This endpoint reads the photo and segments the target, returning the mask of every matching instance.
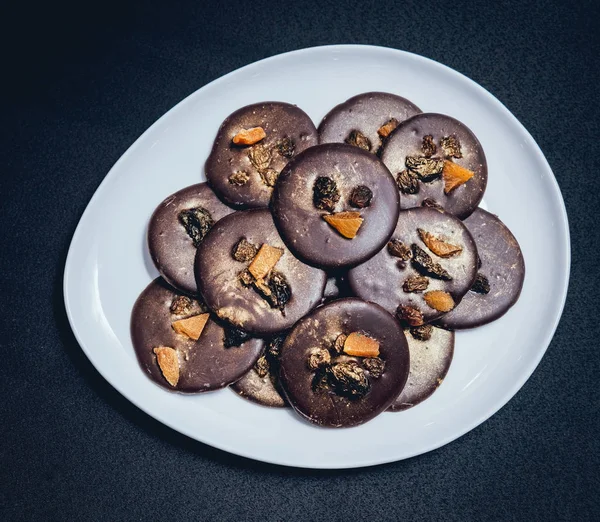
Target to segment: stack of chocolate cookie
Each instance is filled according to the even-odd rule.
[[[452,362],[456,330],[477,327],[501,317],[517,300],[524,280],[524,261],[516,239],[498,217],[478,207],[487,185],[487,166],[483,149],[474,134],[458,120],[441,114],[424,113],[410,101],[390,93],[364,93],[333,108],[316,128],[308,115],[294,105],[270,101],[245,107],[230,115],[221,125],[205,167],[208,182],[187,187],[163,200],[152,216],[148,228],[148,243],[152,259],[161,275],[142,292],[132,311],[132,340],[142,369],[158,384],[172,391],[197,393],[229,386],[236,394],[268,407],[290,407],[310,421],[321,426],[344,427],[364,423],[383,411],[403,411],[426,399],[440,386]]]

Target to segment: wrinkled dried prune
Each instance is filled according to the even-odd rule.
[[[180,295],[174,297],[171,303],[170,308],[170,312],[175,315],[183,315],[188,313],[192,310],[193,302],[189,297]]]
[[[261,143],[259,143],[249,148],[247,154],[249,159],[251,163],[259,172],[268,168],[271,162],[271,150]]]
[[[441,176],[443,169],[444,163],[442,159],[420,157],[414,156],[406,156],[405,163],[406,167],[412,172],[416,173],[420,180],[424,182],[429,182]]]
[[[243,262],[247,262],[252,260],[256,255],[258,251],[258,247],[246,240],[243,236],[235,245],[232,251],[232,256],[236,261]]]
[[[440,145],[443,151],[445,157],[462,158],[461,144],[458,138],[454,136],[445,136],[440,139]]]
[[[403,288],[404,292],[409,293],[417,293],[422,292],[427,289],[429,285],[429,281],[427,277],[421,276],[415,276],[409,278],[405,280],[403,284]]]
[[[396,309],[396,315],[398,319],[402,322],[406,323],[410,326],[421,326],[424,321],[422,313],[417,309],[413,307],[401,305]]]
[[[239,346],[245,342],[250,339],[250,334],[241,329],[229,326],[224,328],[224,336],[223,340],[225,348],[235,347]]]
[[[484,294],[488,294],[490,291],[490,284],[488,278],[480,273],[478,273],[474,282],[470,290],[477,293]]]
[[[423,155],[427,158],[429,158],[435,154],[437,150],[437,148],[434,142],[432,135],[424,135],[422,142],[422,149]]]
[[[233,174],[229,176],[228,180],[230,184],[238,186],[242,186],[246,184],[249,180],[249,176],[247,172],[243,171],[238,171]]]
[[[422,207],[433,208],[440,211],[444,211],[444,208],[435,201],[435,200],[431,198],[427,198],[422,201],[421,205]]]
[[[345,140],[346,143],[360,148],[367,151],[371,151],[372,145],[369,139],[363,134],[357,130],[353,130]]]
[[[294,155],[295,151],[295,144],[293,140],[288,137],[284,137],[276,143],[275,147],[280,155],[288,159],[290,159]]]
[[[415,340],[425,341],[429,340],[432,335],[433,327],[430,325],[421,325],[423,326],[411,327],[409,331]]]
[[[398,239],[393,239],[388,242],[387,247],[388,251],[392,256],[397,257],[404,261],[408,260],[412,257],[412,253],[411,249]]]
[[[340,194],[336,182],[331,177],[321,176],[315,180],[313,187],[313,202],[316,208],[323,210],[332,211],[334,210],[336,205],[340,198]]]
[[[405,194],[417,194],[419,191],[419,178],[417,174],[409,169],[406,169],[397,174],[396,182],[401,192]]]
[[[266,376],[269,372],[269,362],[264,354],[255,362],[254,369],[261,378]]]
[[[351,399],[358,399],[364,397],[370,390],[370,383],[363,369],[354,361],[336,363],[326,368],[329,382],[334,392],[339,395]]]
[[[370,206],[371,201],[373,196],[371,189],[365,185],[357,185],[352,191],[350,197],[350,206],[357,208],[364,208]]]
[[[368,371],[370,376],[375,379],[380,378],[383,374],[385,367],[385,362],[381,358],[377,357],[363,359],[362,363],[364,368]]]
[[[412,244],[412,260],[413,266],[422,273],[441,280],[450,281],[453,279],[448,272],[438,263],[433,262],[431,256],[416,244]]]
[[[195,247],[198,247],[201,242],[210,229],[214,225],[214,221],[211,216],[210,212],[202,207],[198,207],[196,208],[186,209],[181,211],[178,216],[179,220],[192,240]]]
[[[309,369],[314,370],[329,365],[331,361],[331,356],[328,350],[323,348],[313,350],[310,354],[307,362]]]

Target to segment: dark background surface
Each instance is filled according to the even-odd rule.
[[[2,399],[0,403],[0,520],[156,520],[161,519],[234,520],[351,519],[470,520],[590,520],[599,518],[599,331],[594,309],[599,303],[598,169],[596,159],[599,138],[599,3],[594,0],[574,2],[382,2],[263,3],[125,2],[108,1],[95,3],[24,3],[3,15],[3,81],[0,175],[0,327]],[[108,385],[88,362],[72,336],[63,308],[62,275],[67,248],[82,211],[110,167],[143,131],[173,105],[204,84],[243,65],[277,53],[310,46],[336,43],[379,44],[422,54],[465,73],[497,96],[531,132],[548,158],[561,187],[570,218],[573,253],[571,284],[565,312],[549,351],[527,384],[507,406],[474,431],[438,450],[403,462],[352,471],[303,471],[267,465],[232,456],[187,439],[137,410]]]

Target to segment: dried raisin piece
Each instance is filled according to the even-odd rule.
[[[247,154],[249,159],[251,163],[259,172],[264,170],[268,168],[271,162],[272,155],[271,150],[264,145],[260,143],[249,148]]]
[[[259,171],[260,176],[263,183],[269,187],[274,187],[280,174],[275,170],[270,168],[266,168],[266,169]]]
[[[255,280],[251,273],[250,273],[248,269],[245,269],[239,273],[238,276],[239,279],[242,284],[243,285],[247,287],[252,285],[253,284]]]
[[[427,198],[422,201],[421,205],[422,207],[433,208],[440,211],[444,211],[444,208],[439,204],[432,198]]]
[[[424,182],[430,182],[440,177],[444,167],[444,159],[429,158],[413,156],[406,156],[405,163],[406,167],[412,172],[416,173],[420,180]]]
[[[438,263],[433,262],[431,256],[416,244],[411,245],[413,257],[412,255],[412,260],[413,266],[422,273],[441,280],[450,281],[453,279],[448,272]]]
[[[409,278],[405,280],[403,284],[403,288],[404,292],[409,293],[417,293],[422,292],[428,288],[429,284],[429,278],[422,276],[415,276]]]
[[[478,273],[474,282],[470,290],[477,293],[484,294],[488,294],[490,291],[490,284],[488,278],[480,273]]]
[[[290,159],[294,155],[295,151],[295,144],[293,140],[288,137],[284,137],[276,143],[275,147],[280,155],[288,159]]]
[[[413,307],[401,305],[396,309],[396,315],[398,319],[402,322],[406,323],[411,326],[421,326],[424,322],[423,316],[421,312],[417,309]]]
[[[174,297],[171,303],[170,308],[170,312],[175,315],[183,315],[191,312],[193,304],[193,300],[188,297],[179,295]]]
[[[262,378],[269,374],[269,363],[265,355],[262,355],[256,362],[254,366],[254,369],[258,375]]]
[[[432,156],[437,152],[437,148],[434,142],[432,135],[424,135],[422,143],[422,150],[423,154],[426,158],[430,158]]]
[[[313,202],[316,208],[332,212],[340,198],[340,194],[336,182],[331,177],[321,176],[315,180],[313,187]]]
[[[419,191],[419,178],[417,174],[409,169],[406,169],[397,174],[396,182],[400,190],[403,194],[417,194]]]
[[[370,206],[373,194],[370,188],[364,185],[360,185],[355,187],[352,191],[350,198],[350,206],[357,208],[364,208]]]
[[[308,365],[309,369],[314,370],[329,365],[331,361],[331,356],[328,350],[323,348],[319,348],[312,351],[308,359]]]
[[[371,151],[372,145],[369,139],[363,134],[357,130],[353,130],[345,140],[346,143],[360,148],[367,151]]]
[[[192,240],[195,247],[198,247],[201,242],[210,229],[214,225],[214,221],[211,216],[210,212],[202,207],[198,207],[196,208],[186,209],[181,211],[178,216],[179,220]]]
[[[415,340],[425,341],[429,340],[432,336],[433,328],[431,325],[421,325],[423,326],[411,327],[409,331]]]
[[[344,345],[347,338],[347,335],[343,334],[340,334],[336,339],[333,345],[333,347],[334,351],[338,353],[342,353],[344,349]]]
[[[256,255],[258,251],[258,247],[246,240],[243,236],[235,245],[232,251],[232,256],[236,261],[243,262],[247,262],[252,260]]]
[[[275,337],[270,340],[267,346],[266,353],[267,357],[271,360],[276,359],[279,357],[283,343],[285,340],[285,335],[280,335]]]
[[[282,311],[291,298],[291,289],[284,275],[276,271],[272,271],[269,279],[268,286],[271,291],[271,295],[268,300],[271,307],[276,308]]]
[[[229,176],[228,180],[230,184],[238,186],[242,186],[246,184],[249,180],[249,176],[247,172],[243,171],[238,171],[233,174]]]
[[[445,136],[440,139],[440,145],[443,151],[445,157],[462,158],[461,144],[458,138],[454,136]]]
[[[326,368],[329,382],[332,388],[338,395],[352,399],[358,399],[364,397],[370,390],[370,383],[363,369],[354,361],[336,363]]]
[[[412,253],[411,249],[398,239],[393,239],[388,242],[387,247],[389,254],[395,257],[397,257],[404,261],[408,261],[412,257]]]
[[[379,378],[383,375],[385,368],[385,362],[381,358],[377,357],[367,358],[363,359],[362,363],[364,368],[368,371],[370,376],[375,379]]]
[[[229,326],[224,328],[224,335],[223,342],[225,348],[235,347],[239,346],[245,342],[250,339],[250,334],[241,329]]]

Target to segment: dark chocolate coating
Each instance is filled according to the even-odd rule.
[[[281,364],[280,375],[282,387],[291,406],[301,415],[311,422],[326,427],[347,427],[361,424],[373,418],[388,407],[402,391],[408,376],[409,368],[409,353],[406,339],[399,323],[379,306],[354,298],[348,298],[335,301],[321,307],[297,323],[286,339],[281,352]],[[343,333],[347,335],[357,330],[377,339],[380,344],[380,356],[385,362],[385,371],[379,379],[369,377],[371,389],[363,398],[351,400],[330,391],[313,391],[314,372],[306,365],[312,348],[325,348],[333,344],[338,335]],[[354,357],[340,356],[341,361],[359,359]]]
[[[449,214],[430,208],[420,207],[401,211],[392,239],[399,239],[406,245],[416,244],[429,254],[434,262],[439,263],[452,277],[451,282],[429,277],[429,287],[424,291],[440,290],[450,293],[457,305],[472,285],[477,272],[477,252],[474,240],[463,223],[457,218]],[[431,322],[444,314],[432,308],[424,301],[423,293],[408,293],[403,290],[403,284],[406,279],[420,274],[408,260],[404,269],[399,267],[399,258],[391,255],[387,248],[383,248],[379,253],[366,262],[348,271],[348,280],[353,293],[363,299],[377,303],[394,315],[399,305],[411,306],[418,309],[422,312],[425,322]],[[462,252],[450,258],[441,258],[432,253],[418,236],[418,227],[452,244],[463,248]]]
[[[474,172],[474,176],[465,183],[451,191],[448,195],[444,194],[444,183],[441,177],[429,183],[419,182],[419,193],[413,195],[400,193],[402,208],[418,207],[425,198],[433,199],[448,212],[462,219],[470,215],[480,203],[486,188],[488,175],[486,158],[480,143],[474,134],[464,124],[449,116],[433,113],[422,113],[401,123],[385,143],[381,158],[394,177],[405,168],[406,156],[422,156],[422,140],[425,135],[432,135],[438,151],[433,157],[442,157],[440,143],[441,138],[447,136],[456,136],[461,143],[462,159],[451,158],[455,163]]]
[[[257,334],[271,334],[288,329],[321,301],[326,280],[325,272],[300,262],[286,247],[279,235],[268,209],[255,209],[234,213],[222,219],[210,230],[197,250],[195,266],[198,289],[208,307],[220,318],[244,330]],[[264,243],[285,250],[274,269],[284,275],[291,289],[291,297],[284,310],[285,316],[280,310],[273,308],[253,289],[242,285],[237,275],[250,264],[236,261],[232,256],[232,250],[242,237],[260,247]]]
[[[233,145],[232,139],[241,130],[262,126],[267,135],[260,143],[270,148],[283,138],[291,138],[295,145],[295,155],[309,147],[317,144],[317,131],[310,117],[303,111],[294,105],[281,102],[263,102],[243,107],[226,118],[219,129],[211,152],[206,162],[205,169],[207,180],[216,193],[228,204],[237,208],[254,208],[267,207],[273,190],[263,182],[259,173],[248,158],[248,146]],[[274,150],[270,167],[279,173],[289,160]],[[251,177],[245,185],[239,186],[229,183],[229,177],[239,171],[244,171]]]
[[[260,339],[251,339],[237,347],[225,348],[223,343],[224,333],[223,327],[211,318],[206,324],[198,341],[193,340],[184,335],[176,333],[171,326],[172,322],[185,317],[171,314],[170,307],[173,300],[178,294],[158,277],[145,288],[134,305],[131,318],[131,333],[133,345],[141,368],[148,377],[164,388],[173,391],[192,393],[209,391],[225,387],[239,379],[254,365],[264,347],[264,342]],[[173,387],[165,380],[157,363],[153,349],[160,346],[172,347],[179,352],[180,376],[177,386]]]
[[[477,327],[493,321],[505,314],[519,298],[525,277],[525,265],[522,253],[517,240],[503,222],[496,216],[482,209],[478,208],[464,223],[469,230],[475,241],[482,264],[479,272],[489,279],[490,291],[487,295],[470,291],[466,294],[458,307],[441,318],[438,323],[445,328],[456,329],[463,329]]]
[[[408,378],[405,386],[401,393],[387,410],[390,411],[402,411],[410,408],[420,403],[431,396],[441,384],[450,367],[454,352],[455,336],[454,332],[433,327],[431,339],[424,341],[415,339],[406,328],[405,333],[408,344],[410,356],[410,369]]]
[[[273,217],[283,239],[291,250],[300,258],[309,263],[319,267],[336,268],[358,264],[375,254],[388,240],[394,228],[399,210],[399,200],[397,187],[389,172],[377,157],[359,148],[344,144],[332,143],[310,148],[292,160],[281,173],[272,200]],[[358,211],[364,220],[354,239],[344,238],[322,218],[329,212],[315,208],[313,200],[313,188],[316,179],[322,176],[329,177],[335,181],[341,197],[335,208],[335,212],[348,211]],[[359,185],[366,185],[373,193],[370,205],[361,209],[353,208],[349,202],[352,190]]]
[[[187,294],[192,295],[198,293],[194,274],[194,260],[196,253],[196,248],[192,240],[179,220],[178,215],[183,210],[201,207],[208,211],[214,222],[235,211],[222,203],[206,183],[201,183],[190,186],[179,191],[166,198],[155,210],[149,222],[147,238],[150,254],[156,267],[165,280],[174,287]]]
[[[352,131],[357,130],[367,137],[371,143],[371,152],[376,154],[381,142],[378,132],[379,128],[393,118],[400,122],[422,112],[419,108],[407,99],[390,93],[380,92],[367,92],[350,98],[346,101],[334,107],[323,119],[318,127],[319,143],[344,143]]]
[[[251,401],[267,407],[277,407],[281,408],[289,406],[276,386],[276,382],[277,376],[270,373],[261,378],[254,368],[253,368],[237,382],[231,385],[230,389],[240,396]]]

